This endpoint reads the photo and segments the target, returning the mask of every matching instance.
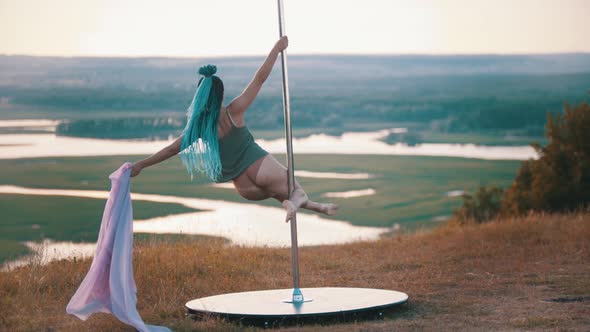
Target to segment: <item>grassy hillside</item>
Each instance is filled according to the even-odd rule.
[[[587,277],[590,272],[590,213],[562,215],[530,215],[524,218],[498,221],[487,224],[462,227],[446,226],[415,234],[390,237],[379,241],[338,246],[309,247],[300,249],[302,283],[303,287],[330,286],[368,287],[400,290],[410,294],[410,303],[387,314],[383,320],[303,327],[301,331],[383,331],[415,329],[420,330],[586,330],[590,324],[590,281]],[[150,239],[136,242],[134,256],[135,277],[138,287],[138,309],[148,323],[167,325],[176,331],[251,330],[214,320],[194,321],[185,318],[183,304],[193,298],[229,292],[291,287],[289,250],[283,249],[226,247],[218,240],[196,241],[183,240],[167,241]],[[11,272],[0,273],[0,329],[10,331],[50,330],[69,331],[133,331],[109,315],[97,314],[85,322],[65,314],[65,306],[88,270],[90,260],[77,261],[59,261],[46,266],[31,265]]]

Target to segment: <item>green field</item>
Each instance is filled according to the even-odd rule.
[[[0,222],[0,262],[27,253],[28,249],[20,241],[37,241],[47,238],[57,241],[90,242],[96,242],[106,200],[100,199],[59,196],[39,196],[0,194],[0,211],[2,211],[2,218]],[[134,218],[139,220],[179,213],[194,212],[195,210],[179,204],[169,204],[153,202],[138,201],[133,203]]]
[[[340,213],[334,219],[347,220],[356,225],[373,226],[391,226],[398,222],[405,231],[438,224],[432,219],[438,216],[449,216],[462,201],[459,197],[447,197],[445,193],[452,190],[472,191],[481,185],[509,186],[521,162],[515,161],[492,161],[458,158],[434,157],[356,155],[297,155],[295,159],[296,169],[319,172],[370,173],[375,178],[355,180],[298,178],[312,200],[337,202],[340,206]],[[96,238],[105,201],[97,199],[53,196],[29,196],[0,194],[2,217],[0,224],[0,245],[3,252],[21,253],[23,249],[16,241],[37,240],[46,237],[56,240],[92,241]],[[110,187],[108,176],[124,162],[140,160],[143,156],[110,156],[106,157],[82,157],[0,160],[0,184],[9,184],[27,187],[108,191]],[[177,156],[162,163],[144,170],[139,176],[132,178],[131,192],[215,199],[242,202],[247,202],[232,189],[212,188],[209,181],[201,178],[191,183],[190,179]],[[193,211],[181,205],[137,201],[133,203],[135,219],[142,219],[163,215]],[[322,198],[322,193],[366,189],[375,188],[377,195],[352,198]],[[250,203],[279,206],[274,200]],[[278,160],[284,160],[284,155],[276,155]],[[41,226],[32,229],[33,224]]]

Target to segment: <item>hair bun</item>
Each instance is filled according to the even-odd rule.
[[[206,65],[199,68],[198,73],[206,77],[210,77],[216,73],[217,69],[215,65],[209,65]]]

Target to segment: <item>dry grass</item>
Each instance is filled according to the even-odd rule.
[[[369,331],[413,330],[587,330],[590,326],[590,213],[566,215],[531,215],[524,218],[463,227],[447,226],[435,230],[388,238],[375,242],[300,249],[302,285],[307,287],[326,286],[370,287],[400,290],[409,294],[410,302],[405,306],[388,314],[384,320],[284,328],[284,330]],[[193,298],[229,292],[291,287],[289,250],[226,247],[221,241],[215,240],[193,242],[185,240],[175,242],[156,240],[136,243],[134,263],[140,313],[146,322],[165,325],[177,331],[204,331],[249,330],[254,328],[241,327],[214,320],[196,321],[185,318],[184,303]],[[7,273],[0,273],[0,330],[12,331],[133,331],[109,315],[95,314],[86,323],[65,314],[65,306],[87,272],[90,261],[58,261],[47,266],[32,265]],[[547,299],[578,297],[581,301],[552,302]]]

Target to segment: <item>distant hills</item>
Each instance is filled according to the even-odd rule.
[[[555,54],[551,55],[450,55],[350,56],[332,55],[289,56],[289,73],[293,109],[298,112],[295,120],[299,126],[314,127],[336,124],[343,126],[351,122],[413,122],[441,131],[492,130],[542,128],[546,112],[559,112],[564,102],[576,103],[588,97],[590,85],[590,54]],[[0,60],[0,117],[15,117],[16,112],[34,109],[36,115],[47,117],[97,117],[103,112],[114,112],[120,116],[168,112],[183,116],[193,94],[199,66],[210,63],[218,65],[218,74],[224,81],[226,88],[226,103],[241,92],[262,61],[264,57],[184,58],[119,58],[4,56]],[[249,112],[250,123],[261,128],[280,128],[282,121],[280,66],[276,64],[272,75]]]
[[[218,65],[218,73],[223,79],[238,83],[248,80],[264,59],[264,57],[184,58],[112,58],[90,57],[48,57],[0,55],[0,86],[42,86],[56,84],[66,86],[86,86],[90,87],[120,85],[139,87],[153,86],[159,84],[170,84],[180,86],[193,83],[196,78],[196,70],[202,65],[211,63]],[[290,77],[296,85],[298,81],[345,79],[357,81],[392,78],[430,76],[525,74],[568,74],[590,72],[590,54],[506,55],[415,55],[381,56],[314,55],[302,56],[289,56],[288,60]],[[280,72],[278,65],[274,73]]]

